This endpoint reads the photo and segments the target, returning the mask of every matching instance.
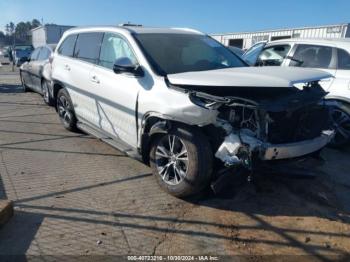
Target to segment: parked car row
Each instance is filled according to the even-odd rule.
[[[64,127],[70,131],[82,130],[106,142],[127,154],[149,164],[160,186],[169,193],[182,198],[197,193],[210,183],[214,185],[224,173],[245,170],[249,173],[268,168],[272,170],[275,164],[313,157],[334,138],[334,128],[325,99],[327,95],[321,83],[332,77],[331,73],[319,70],[291,67],[249,67],[239,56],[208,36],[195,30],[150,28],[135,26],[99,27],[76,28],[66,31],[55,49],[51,47],[41,47],[33,51],[29,61],[20,67],[21,77],[25,90],[29,88],[43,94],[46,103],[54,105]]]

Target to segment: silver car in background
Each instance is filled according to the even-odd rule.
[[[25,91],[32,90],[38,93],[43,95],[43,98],[46,104],[53,105],[52,95],[51,78],[51,67],[50,58],[52,54],[55,49],[56,45],[48,45],[39,47],[34,50],[29,58],[20,68],[20,76],[23,87]]]

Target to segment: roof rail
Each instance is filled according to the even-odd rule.
[[[203,32],[190,28],[184,28],[178,27],[174,27],[170,29],[181,30],[191,32],[201,34],[203,34]]]
[[[142,24],[134,24],[132,23],[128,22],[126,23],[122,23],[117,26],[125,27],[123,26],[136,27],[142,27]]]

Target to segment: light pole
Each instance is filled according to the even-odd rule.
[[[13,57],[12,62],[12,72],[14,72],[15,61],[14,57],[15,59],[15,50],[16,38],[15,33],[16,35],[16,31],[14,29],[13,36],[13,45],[12,54],[13,52],[12,57]]]

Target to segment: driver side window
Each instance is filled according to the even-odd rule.
[[[280,66],[287,55],[291,47],[290,45],[273,45],[275,46],[268,47],[263,50],[259,56],[256,66]]]
[[[99,65],[113,70],[113,66],[116,60],[123,57],[127,57],[128,58],[135,64],[137,63],[137,60],[132,50],[127,42],[122,38],[114,34],[110,33],[105,33],[103,39],[101,47],[101,49],[99,61]]]

